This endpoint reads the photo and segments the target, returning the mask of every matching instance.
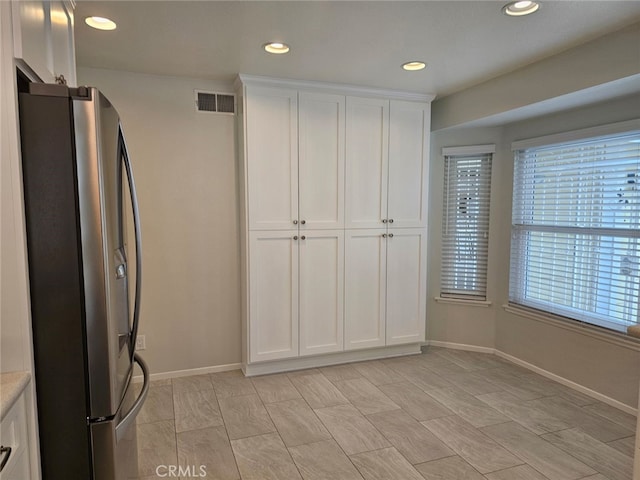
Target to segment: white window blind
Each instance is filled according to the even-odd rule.
[[[573,141],[566,143],[526,148],[515,151],[510,280],[510,302],[619,331],[639,322],[640,206],[640,132],[636,131]]]
[[[441,287],[440,297],[486,300],[490,194],[492,153],[495,147],[491,146],[449,148],[443,150],[445,166],[444,181]]]

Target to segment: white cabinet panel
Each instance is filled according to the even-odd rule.
[[[74,20],[72,2],[58,1],[20,1],[12,2],[12,14],[14,45],[14,56],[22,62],[22,67],[27,66],[45,83],[55,83],[58,76],[62,75],[70,86],[76,86],[76,74],[74,36],[73,30]]]
[[[23,60],[45,83],[54,83],[52,52],[50,41],[49,3],[41,1],[17,1],[11,3],[14,40],[14,57]]]
[[[298,232],[286,231],[277,231],[273,232],[252,232],[250,238],[250,304],[249,308],[250,354],[250,362],[294,357],[298,355],[298,252],[297,241],[293,238]]]
[[[342,228],[344,224],[344,136],[345,96],[302,92],[299,95],[299,206],[300,228],[315,229],[329,229]]]
[[[27,426],[26,399],[24,391],[6,414],[0,425],[0,442],[3,446],[12,448],[11,453],[0,475],[0,480],[24,480],[30,478],[29,455]]]
[[[345,235],[345,349],[348,350],[381,346],[385,346],[385,308],[386,286],[386,241],[384,237],[386,230],[382,229],[363,230],[346,230]]]
[[[63,75],[68,85],[73,86],[77,86],[76,75],[74,37],[74,19],[72,10],[62,1],[51,1],[50,6],[51,36],[51,40],[53,60],[53,72],[55,76]]]
[[[387,272],[386,335],[387,345],[420,342],[425,340],[426,319],[425,315],[426,303],[426,229],[390,229],[387,238]]]
[[[323,230],[321,231],[301,232],[299,243],[299,307],[300,329],[300,355],[309,355],[334,352],[343,350],[344,246],[344,230]]]
[[[347,97],[346,112],[346,193],[345,216],[346,228],[378,228],[383,226],[382,220],[387,218],[388,137],[389,127],[389,101],[382,99],[371,99],[356,97]]]
[[[298,134],[297,111],[297,90],[248,86],[246,94],[246,132],[249,209],[249,229],[254,230],[277,230],[294,228],[293,221],[298,219]]]
[[[427,227],[427,201],[429,138],[430,128],[430,104],[393,100],[390,105],[389,158],[388,203],[388,218],[394,227]]]

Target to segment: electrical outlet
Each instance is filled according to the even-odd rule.
[[[146,349],[146,345],[145,336],[143,335],[138,335],[136,341],[136,349],[137,351],[144,350]]]

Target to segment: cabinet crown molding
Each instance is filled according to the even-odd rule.
[[[243,86],[261,86],[284,87],[294,88],[301,91],[309,90],[310,91],[371,97],[399,100],[422,102],[430,102],[434,100],[435,95],[378,88],[374,87],[358,86],[349,84],[331,83],[313,81],[289,79],[243,74],[239,74],[234,83],[234,87],[236,90]]]

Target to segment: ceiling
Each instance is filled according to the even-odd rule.
[[[160,75],[176,75],[208,79],[218,82],[231,82],[239,73],[380,87],[445,96],[555,54],[603,35],[640,21],[640,1],[541,1],[541,10],[527,17],[513,18],[500,13],[504,1],[237,1],[79,1],[76,10],[76,49],[78,65]],[[119,25],[114,32],[97,31],[85,25],[84,19],[88,15],[108,16]],[[282,41],[292,46],[289,54],[279,56],[265,53],[260,46],[269,41]],[[400,65],[413,59],[428,62],[427,69],[417,72],[405,72]]]

